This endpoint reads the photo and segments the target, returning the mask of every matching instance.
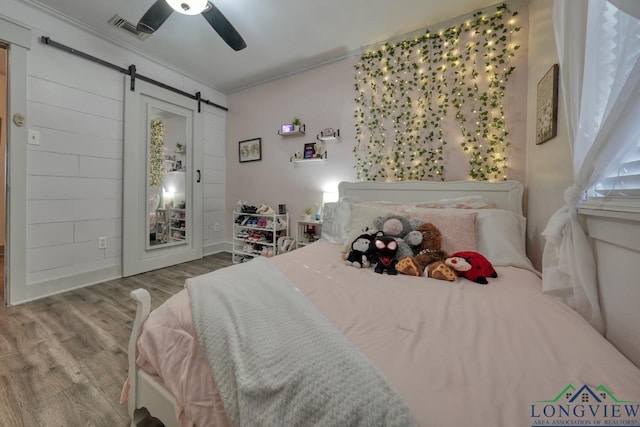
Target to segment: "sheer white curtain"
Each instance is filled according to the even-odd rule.
[[[554,25],[560,65],[560,83],[568,124],[570,145],[572,149],[574,185],[565,191],[565,206],[553,215],[543,233],[546,239],[543,257],[543,289],[547,292],[560,296],[603,334],[604,328],[598,297],[595,262],[591,248],[577,215],[577,206],[587,190],[619,166],[628,152],[636,147],[640,134],[640,23],[638,19],[622,11],[606,0],[573,1],[569,0],[554,0]],[[618,5],[634,7],[637,0],[614,0]]]

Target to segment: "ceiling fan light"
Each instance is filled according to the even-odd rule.
[[[199,14],[206,9],[209,0],[165,0],[174,10],[180,13],[188,15],[194,15]]]

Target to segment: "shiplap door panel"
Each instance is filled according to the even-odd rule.
[[[203,168],[203,123],[202,114],[197,111],[197,103],[188,98],[139,80],[135,81],[135,91],[130,91],[130,77],[125,75],[124,172],[124,194],[122,248],[123,276],[128,276],[184,262],[202,257],[203,252],[202,215],[202,185],[198,180]],[[184,118],[186,122],[187,169],[185,173],[186,208],[186,243],[149,246],[149,231],[147,214],[148,196],[147,192],[149,167],[147,161],[148,154],[149,126],[152,111],[165,111]],[[169,141],[165,134],[165,147],[168,154],[172,152],[176,141]]]
[[[204,247],[215,247],[225,241],[223,233],[225,222],[225,187],[226,177],[225,173],[226,163],[225,153],[226,149],[226,112],[209,107],[203,111],[204,128],[203,137],[204,141],[203,154],[204,167],[202,180],[203,190],[203,225]]]

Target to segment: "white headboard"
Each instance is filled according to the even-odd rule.
[[[340,200],[347,198],[354,200],[373,201],[388,201],[412,203],[454,198],[472,195],[479,195],[494,203],[501,209],[510,210],[523,215],[523,185],[517,181],[490,182],[470,181],[439,182],[429,181],[378,182],[340,182],[339,187]]]

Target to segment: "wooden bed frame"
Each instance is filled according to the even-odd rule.
[[[392,183],[378,182],[343,182],[339,184],[340,199],[364,200],[371,201],[376,200],[402,202],[422,202],[473,195],[480,195],[494,203],[501,209],[508,210],[523,214],[523,185],[517,181],[489,182],[462,181],[454,182],[436,182],[409,181]],[[133,427],[147,414],[139,410],[144,407],[155,417],[161,420],[166,427],[179,427],[174,413],[175,399],[164,387],[161,381],[155,377],[146,373],[136,365],[137,351],[137,341],[144,323],[150,312],[150,295],[145,289],[136,289],[130,294],[137,304],[136,313],[128,346],[128,355],[130,387],[128,401],[128,411]]]

